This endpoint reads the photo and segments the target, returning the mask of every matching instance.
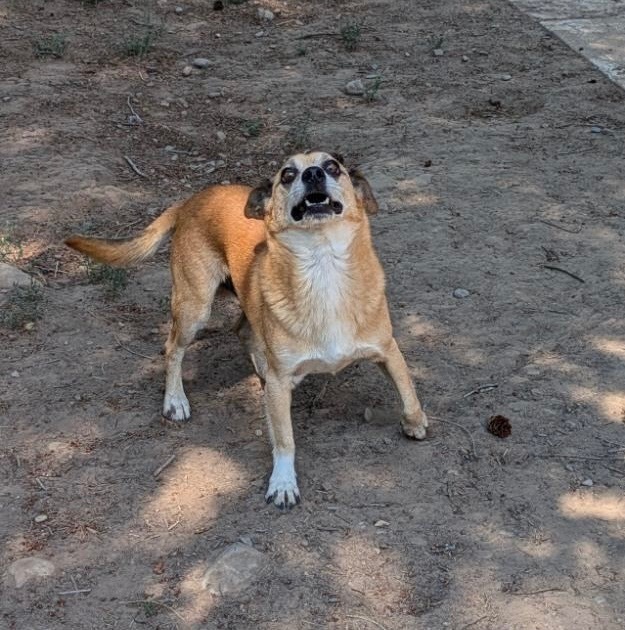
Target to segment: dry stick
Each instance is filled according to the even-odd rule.
[[[70,595],[85,593],[90,593],[92,589],[88,588],[90,589],[79,589],[67,591],[59,592],[57,593],[59,596]]]
[[[465,427],[455,422],[438,418],[434,416],[430,416],[431,418],[443,423],[449,424],[457,427],[463,431],[470,438],[473,454],[473,455],[477,460],[477,453],[474,440],[472,435],[470,431]]]
[[[141,171],[139,169],[135,164],[130,157],[126,156],[123,156],[125,160],[134,172],[141,177],[146,178],[147,176]]]
[[[153,476],[155,479],[158,478],[161,473],[173,462],[175,458],[175,454],[169,457],[166,461],[153,472]]]
[[[489,616],[485,615],[481,617],[472,622],[469,623],[462,626],[460,630],[465,630],[475,625]]]
[[[463,395],[463,398],[466,398],[478,393],[481,393],[482,391],[486,391],[497,388],[499,384],[493,383],[489,383],[491,384],[486,384],[478,387],[475,389],[470,391]]]
[[[152,360],[156,357],[151,357],[138,352],[133,350],[127,346],[123,345],[119,338],[115,335],[113,335],[119,346],[123,349],[132,354],[146,359]]]
[[[558,454],[539,454],[533,453],[529,456],[532,456],[544,459],[573,459],[593,461],[598,461],[602,462],[606,460],[622,460],[622,456],[605,456],[601,457],[595,456],[570,455]]]
[[[552,265],[544,264],[543,267],[544,268],[561,272],[580,282],[581,283],[585,283],[585,280],[573,273],[565,269]]]
[[[382,630],[387,630],[386,627],[374,620],[365,616],[355,615],[346,614],[345,616],[349,618],[357,619],[361,620],[366,621],[381,629]]]
[[[576,234],[580,233],[581,231],[581,227],[575,230],[566,228],[564,227],[543,219],[538,219],[538,221],[545,224],[555,228],[569,233]]]
[[[127,104],[133,116],[134,115],[140,124],[143,122],[142,118],[139,116],[132,106],[130,98],[128,95],[127,100]]]
[[[544,593],[549,592],[563,592],[566,590],[558,587],[552,587],[534,591],[526,592],[518,591],[520,592],[510,592],[510,595],[521,596],[530,596]]]
[[[47,491],[47,489],[46,487],[37,476],[35,479],[38,485],[45,491]]]

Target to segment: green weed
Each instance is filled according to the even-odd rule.
[[[43,37],[33,42],[33,49],[36,57],[44,57],[48,56],[57,58],[61,58],[66,50],[67,44],[65,37],[59,34],[56,34],[49,37]]]
[[[343,44],[347,51],[352,52],[358,48],[362,34],[362,30],[360,25],[356,23],[351,23],[342,27],[340,32]]]
[[[19,329],[24,327],[39,319],[43,316],[43,309],[44,297],[42,289],[39,285],[33,283],[29,286],[17,286],[10,290],[5,299],[3,307],[0,311],[0,324],[11,329]]]
[[[88,279],[90,283],[100,285],[106,297],[110,299],[118,299],[128,284],[128,272],[124,269],[109,266],[104,264],[94,263],[88,261],[86,267]]]

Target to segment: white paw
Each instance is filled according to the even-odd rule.
[[[406,436],[418,440],[423,440],[426,436],[426,429],[428,426],[428,422],[426,414],[422,410],[419,417],[416,421],[404,419],[402,422],[402,430]]]
[[[176,396],[172,395],[166,395],[163,404],[163,416],[170,420],[179,422],[189,420],[191,415],[189,402],[184,394]]]
[[[279,455],[274,458],[274,466],[265,498],[268,504],[272,502],[281,509],[293,507],[300,502],[300,495],[297,483],[292,455]]]

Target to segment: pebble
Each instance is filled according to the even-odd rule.
[[[55,566],[49,561],[35,557],[30,557],[17,560],[8,567],[8,573],[13,579],[16,588],[20,588],[33,578],[48,577],[54,574]]]
[[[469,61],[469,57],[465,55],[463,55],[461,59],[462,59],[462,62],[467,62]]]
[[[48,520],[48,516],[45,514],[38,514],[38,515],[34,517],[34,522],[37,523],[42,523]]]
[[[176,6],[175,9],[174,8],[176,14],[182,14],[184,9],[180,6]]]
[[[470,291],[467,290],[463,288],[456,288],[453,292],[453,296],[454,298],[461,299],[466,298],[470,296]]]
[[[31,276],[10,264],[2,262],[0,262],[0,289],[10,289],[16,286],[30,286],[32,284],[41,285],[38,281],[34,280]]]
[[[222,93],[219,91],[212,91],[208,93],[207,96],[209,99],[218,98],[222,96]]]
[[[589,478],[587,478],[581,482],[581,486],[582,485],[586,487],[592,487],[594,484],[593,480]]]
[[[270,10],[265,8],[260,7],[257,12],[258,18],[263,20],[272,21],[275,17],[274,13]]]
[[[217,139],[221,142],[225,141],[227,136],[226,137],[226,133],[220,130],[218,130],[215,135],[216,135]]]
[[[201,581],[202,588],[214,595],[234,595],[242,593],[254,582],[258,579],[267,567],[268,561],[264,554],[245,543],[238,542],[226,547],[206,571]]]
[[[12,371],[11,373],[11,377],[15,378],[19,378],[20,374],[18,371]]]
[[[189,76],[192,72],[192,66],[188,65],[184,67],[182,71],[183,76]]]
[[[260,38],[264,36],[265,34],[266,33],[262,30],[257,32],[256,31],[255,36],[256,38]]]
[[[598,134],[602,133],[603,130],[602,127],[598,126],[592,126],[590,130],[592,134],[593,133]]]
[[[240,542],[248,546],[253,546],[253,542],[251,536],[247,535],[243,536],[242,535],[239,539]]]
[[[438,48],[433,50],[433,55],[437,57],[440,57],[444,55],[444,53],[443,49]]]
[[[350,95],[363,95],[365,92],[365,88],[362,81],[358,78],[347,83],[345,87],[345,92]]]
[[[258,429],[256,430],[255,431],[255,435],[259,437],[263,435],[263,434],[262,430]]]
[[[210,64],[210,60],[206,58],[197,58],[193,60],[192,64],[197,68],[204,69],[202,68],[207,68]]]
[[[390,524],[388,521],[380,519],[374,523],[374,527],[378,527],[378,528],[382,527],[386,527],[390,525]]]
[[[500,78],[501,78],[502,81],[510,81],[512,78],[513,77],[509,74],[502,74]]]

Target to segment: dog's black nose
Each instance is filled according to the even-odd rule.
[[[312,166],[304,170],[302,174],[302,181],[306,184],[316,184],[325,181],[325,173],[322,168],[316,166]]]

